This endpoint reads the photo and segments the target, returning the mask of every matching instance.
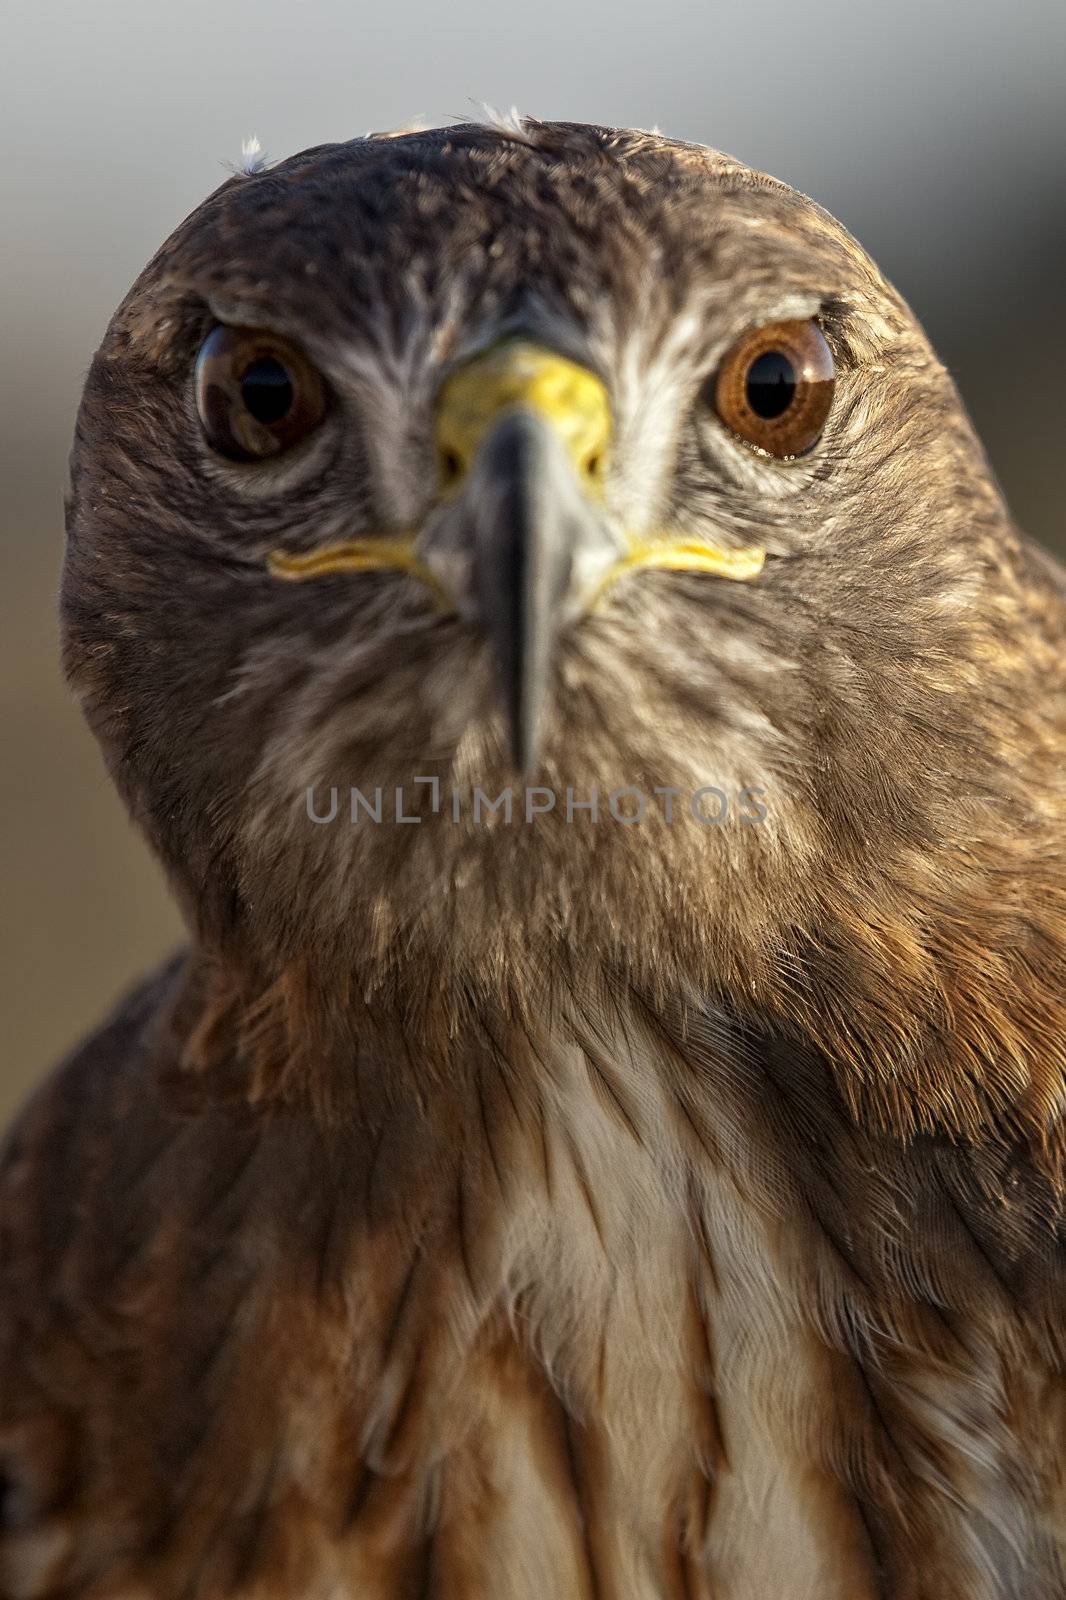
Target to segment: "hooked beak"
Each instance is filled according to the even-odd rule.
[[[564,627],[595,605],[606,588],[620,578],[644,568],[703,573],[744,582],[759,575],[766,552],[756,547],[725,548],[688,534],[631,534],[617,529],[605,510],[604,492],[613,421],[605,384],[588,369],[535,342],[512,338],[493,347],[452,372],[440,390],[435,413],[435,437],[440,481],[437,505],[421,530],[343,540],[300,553],[276,550],[268,558],[269,571],[279,579],[301,582],[338,572],[401,571],[429,588],[443,607],[478,625],[491,645],[515,763],[526,774],[538,764],[550,704],[558,641]]]
[[[436,436],[444,501],[422,544],[422,558],[458,600],[461,610],[481,627],[491,646],[514,759],[523,773],[537,766],[550,700],[559,632],[584,609],[590,595],[625,552],[624,542],[610,527],[602,501],[612,419],[605,386],[590,371],[536,344],[515,340],[496,347],[455,372],[442,388],[436,412]]]

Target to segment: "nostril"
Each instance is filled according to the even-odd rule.
[[[600,453],[594,453],[587,458],[585,464],[585,472],[588,477],[594,480],[600,479],[602,475],[604,462],[603,457]]]
[[[22,1520],[19,1515],[20,1497],[15,1479],[4,1461],[0,1461],[0,1535],[15,1530]]]
[[[446,487],[453,485],[458,481],[462,474],[462,462],[457,452],[449,449],[443,449],[439,455],[439,468],[442,485]]]

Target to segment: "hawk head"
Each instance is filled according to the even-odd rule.
[[[302,965],[320,989],[414,1010],[436,995],[457,1015],[480,994],[531,1007],[556,977],[612,970],[661,991],[673,985],[822,1020],[845,1051],[865,1048],[852,1003],[860,990],[872,1035],[895,1046],[945,1014],[944,952],[969,914],[1002,919],[1004,830],[1059,806],[1046,685],[1052,667],[1026,562],[954,390],[909,310],[843,228],[805,197],[718,154],[644,133],[525,121],[510,128],[466,126],[322,147],[224,184],[167,241],[118,310],[91,370],[77,427],[64,599],[66,665],[128,802],[167,865],[202,944],[266,984]]]

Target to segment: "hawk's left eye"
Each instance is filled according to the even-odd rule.
[[[196,404],[206,439],[215,451],[231,460],[248,462],[268,458],[290,448],[312,431],[324,417],[327,405],[325,383],[315,367],[294,344],[268,331],[219,325],[205,339],[196,362]]]
[[[810,450],[821,435],[832,404],[835,382],[833,355],[817,321],[778,321],[749,330],[727,353],[709,385],[707,396],[724,425],[747,443],[780,459],[794,458]]]

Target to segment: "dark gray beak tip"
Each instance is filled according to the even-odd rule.
[[[525,781],[535,778],[540,768],[542,753],[541,730],[528,728],[512,717],[510,721],[510,755],[516,774]]]
[[[573,551],[582,521],[591,514],[574,482],[572,469],[555,436],[538,417],[519,412],[502,421],[484,448],[473,496],[475,532],[474,580],[478,611],[495,657],[496,673],[507,720],[512,760],[522,776],[532,776],[539,764],[552,697],[557,642],[571,581]]]
[[[532,648],[523,649],[517,617],[513,617],[511,629],[500,628],[492,642],[495,661],[495,674],[501,690],[504,704],[506,737],[509,757],[516,774],[525,779],[532,779],[541,765],[545,727],[550,712],[551,686],[554,651],[554,630],[549,633],[547,650],[539,651],[531,640]]]

